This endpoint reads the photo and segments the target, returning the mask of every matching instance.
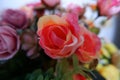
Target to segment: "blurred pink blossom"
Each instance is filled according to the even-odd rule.
[[[31,30],[26,30],[22,33],[21,37],[22,47],[23,50],[27,51],[26,55],[30,58],[33,59],[39,56],[39,55],[37,48],[37,43],[38,45],[37,41],[38,43],[37,35],[35,34],[36,33]]]
[[[84,41],[82,45],[77,49],[75,53],[77,56],[80,62],[87,63],[93,61],[95,59],[97,59],[99,54],[98,53],[100,50],[101,46],[101,42],[99,37],[95,34],[91,32],[84,27],[81,27],[81,32],[84,38]]]
[[[6,23],[6,24],[13,25],[11,26],[15,29],[24,29],[28,27],[28,20],[24,12],[23,12],[19,10],[17,10],[7,9],[4,13],[3,11],[2,17],[2,21]]]
[[[113,15],[118,14],[116,13],[120,12],[120,0],[98,0],[97,5],[98,3],[98,8],[100,11],[100,15],[105,16],[107,16],[109,18]]]
[[[6,60],[10,59],[16,54],[19,49],[20,45],[20,42],[19,37],[14,29],[8,26],[0,26],[0,60]]]
[[[44,13],[45,8],[41,2],[38,2],[36,3],[27,4],[26,7],[27,7],[25,11],[24,11],[26,14],[26,16],[27,14],[29,18],[33,18],[35,14],[38,18],[41,17]]]
[[[73,4],[69,4],[67,8],[67,11],[70,12],[75,13],[77,15],[81,17],[84,13],[85,11],[85,9],[77,5]]]
[[[28,6],[24,6],[19,9],[24,12],[26,15],[28,19],[33,20],[34,14],[33,8]]]

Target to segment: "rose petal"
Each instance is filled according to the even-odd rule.
[[[48,15],[41,17],[38,21],[38,31],[41,30],[42,30],[42,28],[54,25],[64,26],[68,25],[66,21],[63,19],[62,19],[59,17],[55,15]],[[38,35],[39,35],[39,34],[38,33]]]
[[[57,47],[59,47],[63,45],[65,41],[58,37],[57,36],[54,32],[51,32],[51,33],[50,37],[53,44]]]
[[[72,13],[68,14],[70,13],[66,14],[64,18],[65,18],[68,23],[70,24],[69,27],[73,35],[74,33],[75,36],[79,36],[80,35],[79,31],[80,33],[80,28],[78,24],[78,16],[76,14]]]
[[[73,80],[86,80],[86,78],[80,74],[74,74],[73,76]]]
[[[97,58],[98,57],[98,53],[96,53],[100,50],[101,46],[101,43],[99,38],[93,33],[89,31],[84,27],[82,27],[80,28],[84,30],[83,31],[82,34],[83,32],[84,41],[82,45],[77,49],[75,54],[77,55],[79,60],[84,63],[92,61],[92,60]]]

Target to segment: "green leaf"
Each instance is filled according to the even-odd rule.
[[[37,79],[35,80],[43,80],[44,79],[43,75],[39,75]]]
[[[61,62],[59,60],[56,65],[56,75],[55,80],[60,80],[62,76],[62,69]]]
[[[37,79],[41,74],[42,76],[42,71],[39,69],[38,69],[34,71],[31,75],[29,80],[37,80]]]
[[[79,66],[79,69],[87,72],[90,72],[93,71],[83,66]]]
[[[44,80],[50,80],[50,76],[47,75],[47,77],[46,75]]]
[[[99,28],[95,27],[91,28],[90,27],[90,31],[96,33],[94,34],[99,34],[100,30]]]
[[[89,78],[89,75],[83,71],[81,70],[79,70],[79,74],[81,74],[81,75],[86,77]]]
[[[63,76],[65,72],[68,72],[69,64],[66,58],[64,59],[58,60],[56,67],[56,71],[54,72],[56,72],[56,76],[55,80],[62,80]]]
[[[91,72],[93,71],[88,69],[88,68],[81,66],[79,66],[78,70],[79,74],[80,74],[84,76],[89,79],[92,77],[88,74],[89,73],[95,77],[97,77]]]
[[[45,74],[45,79],[43,80],[49,80],[54,77],[53,73],[54,75],[54,71],[53,68],[50,68],[50,70],[49,68]]]
[[[54,72],[53,68],[51,68],[47,70],[45,74],[53,74]]]
[[[79,61],[76,55],[73,55],[72,57],[73,61],[73,65],[74,69],[78,69],[77,68],[79,65]]]
[[[35,70],[32,74],[32,75],[36,75],[37,74],[38,75],[42,73],[41,69],[39,69]]]
[[[31,74],[27,74],[27,77],[26,75],[25,80],[29,80],[29,79],[31,76]]]
[[[69,72],[64,73],[62,80],[72,80],[72,76],[74,72],[72,71],[74,70],[70,70]]]

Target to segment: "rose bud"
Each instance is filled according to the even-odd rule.
[[[80,62],[86,63],[90,62],[95,59],[98,58],[99,54],[97,53],[100,51],[101,45],[100,39],[97,37],[97,35],[89,31],[84,27],[81,27],[81,29],[83,33],[82,32],[84,39],[84,41],[82,45],[77,49],[75,53],[77,56]]]
[[[7,60],[12,58],[17,52],[19,50],[20,44],[19,36],[17,35],[15,30],[12,28],[8,26],[0,26],[0,60]]]
[[[8,24],[13,25],[11,26],[15,29],[23,29],[27,27],[28,27],[28,20],[24,12],[23,12],[19,10],[15,10],[9,9],[5,11],[2,15],[2,20]]]
[[[67,11],[70,12],[74,13],[80,17],[82,17],[85,11],[85,9],[77,5],[73,4],[69,4],[67,8]]]
[[[44,50],[47,55],[52,58],[55,59],[63,58],[68,57],[73,54],[78,47],[83,43],[83,39],[80,33],[80,28],[77,22],[78,22],[78,17],[74,14],[66,14],[65,16],[61,17],[60,17],[56,15],[47,15],[40,18],[38,22],[38,28],[37,33],[40,38],[39,43]]]
[[[38,50],[37,47],[38,42],[37,44],[38,40],[36,33],[31,30],[26,30],[22,33],[21,37],[22,47],[22,49],[26,51],[26,55],[30,58],[33,59],[39,56]]]
[[[98,6],[99,14],[102,16],[107,16],[109,18],[114,15],[118,13],[119,11],[120,13],[120,0],[98,0],[97,4]]]
[[[57,6],[59,3],[60,5],[60,0],[41,0],[43,4],[47,6],[49,8],[53,8]]]
[[[85,77],[80,74],[77,74],[73,75],[73,80],[87,80]]]

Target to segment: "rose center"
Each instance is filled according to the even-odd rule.
[[[58,27],[54,27],[52,30],[56,35],[57,36],[62,39],[65,40],[66,38],[66,34],[64,30],[65,29],[62,29],[59,25]]]

